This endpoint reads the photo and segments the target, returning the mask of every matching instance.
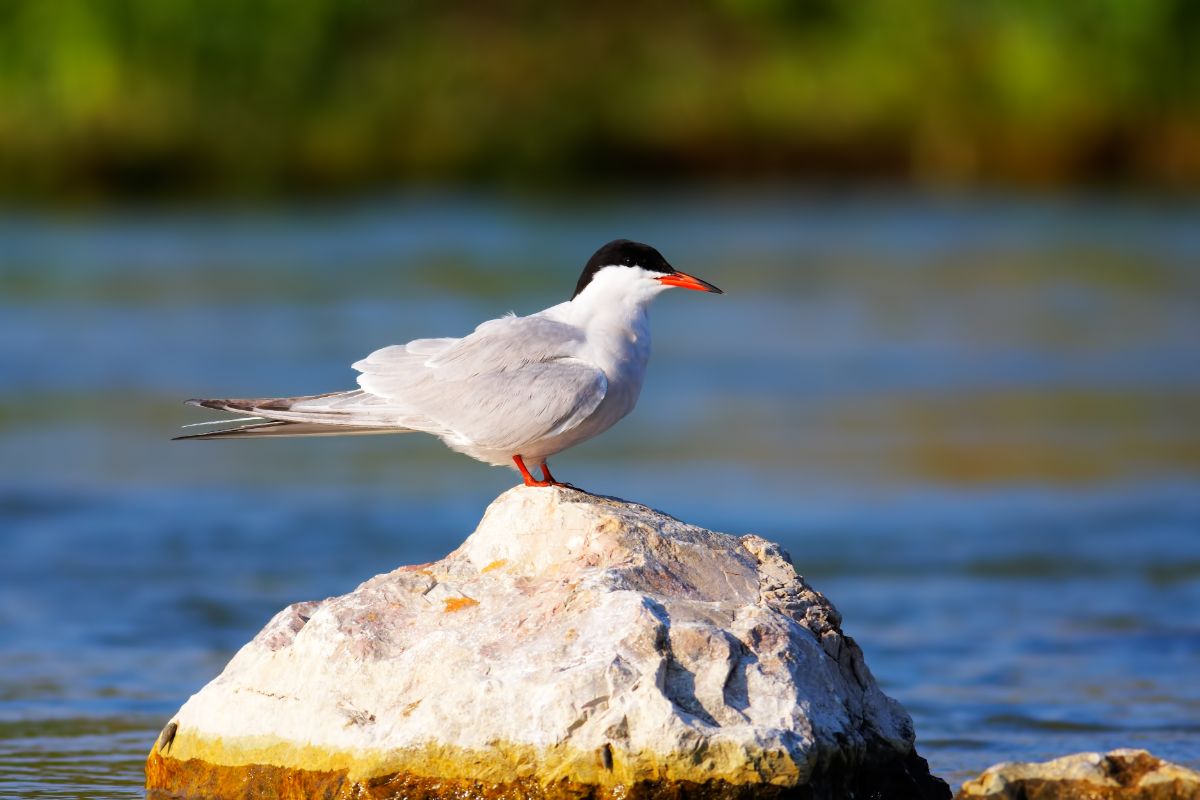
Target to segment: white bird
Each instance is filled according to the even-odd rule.
[[[421,339],[377,350],[352,366],[359,372],[358,389],[317,395],[283,398],[189,400],[188,404],[251,415],[237,420],[251,425],[177,438],[192,439],[425,432],[438,437],[450,448],[492,465],[517,467],[527,486],[559,486],[546,464],[549,457],[604,432],[634,408],[641,389],[650,352],[648,306],[656,296],[671,286],[722,294],[716,286],[674,269],[653,246],[617,239],[601,247],[586,264],[570,300],[525,317],[510,315],[484,322],[466,337]],[[541,468],[542,480],[532,477],[529,467]]]

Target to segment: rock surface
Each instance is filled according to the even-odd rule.
[[[1106,753],[1080,753],[1041,763],[1004,763],[991,767],[978,777],[964,784],[956,796],[957,800],[973,800],[985,798],[989,800],[1200,800],[1200,773],[1160,760],[1144,750],[1120,749]]]
[[[147,788],[157,795],[192,797],[808,797],[949,798],[950,792],[916,753],[910,716],[879,689],[832,605],[798,576],[785,553],[757,536],[734,537],[691,526],[641,506],[570,490],[521,487],[505,493],[490,506],[475,533],[444,560],[376,576],[345,596],[293,605],[283,610],[173,717],[147,761]]]

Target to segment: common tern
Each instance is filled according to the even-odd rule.
[[[418,431],[438,436],[448,447],[491,465],[516,467],[527,486],[565,486],[551,475],[546,459],[607,430],[634,408],[642,386],[650,352],[648,305],[658,294],[672,287],[722,294],[715,285],[674,269],[654,247],[622,239],[606,243],[589,259],[569,300],[528,316],[508,315],[484,322],[466,337],[420,339],[379,349],[354,364],[359,389],[289,398],[197,399],[186,401],[191,405],[248,415],[228,422],[248,422],[240,427],[178,437],[192,439],[396,433]],[[542,480],[534,479],[528,468],[540,468]]]

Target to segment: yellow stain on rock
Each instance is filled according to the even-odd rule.
[[[466,596],[460,597],[449,598],[444,601],[445,604],[444,611],[448,613],[459,611],[479,604],[476,600]]]
[[[271,797],[289,800],[313,797],[372,799],[457,797],[463,800],[515,798],[612,800],[693,796],[711,799],[782,796],[808,780],[812,765],[798,765],[782,750],[749,751],[730,745],[712,743],[701,753],[618,752],[610,745],[585,753],[561,744],[544,748],[498,741],[486,750],[472,750],[434,743],[419,747],[379,751],[341,751],[264,736],[214,737],[199,736],[182,728],[169,755],[156,747],[146,760],[147,798],[208,798],[212,800]]]
[[[480,570],[481,573],[486,573],[499,568],[507,564],[507,560],[503,559],[499,559],[491,562]]]
[[[546,784],[533,777],[520,777],[500,783],[489,783],[470,778],[429,777],[401,771],[364,780],[351,779],[345,770],[331,771],[295,769],[270,765],[220,766],[197,760],[182,761],[153,755],[147,765],[147,800],[254,800],[269,797],[278,800],[310,800],[317,797],[339,800],[513,800],[660,800],[664,798],[695,797],[707,800],[744,800],[752,795],[756,800],[778,800],[796,794],[794,787],[766,784],[757,785],[750,796],[746,786],[715,780],[700,783],[660,779],[613,785],[587,784],[565,779]]]

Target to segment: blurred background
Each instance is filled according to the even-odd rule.
[[[1200,766],[1200,49],[1200,5],[1184,0],[1037,2],[617,2],[577,10],[546,3],[435,3],[7,0],[0,12],[0,545],[0,795],[24,797],[140,797],[141,764],[160,727],[283,604],[347,592],[370,575],[444,555],[470,532],[489,501],[518,480],[418,436],[172,444],[179,426],[214,416],[180,404],[185,397],[289,395],[352,387],[350,363],[374,348],[420,336],[459,335],[508,310],[527,314],[568,297],[584,261],[605,240],[626,236],[656,245],[673,264],[722,286],[726,296],[665,295],[654,308],[655,354],[638,410],[603,437],[558,457],[555,474],[589,489],[647,503],[698,525],[781,540],[806,576],[840,608],[881,684],[914,714],[922,754],[953,784],[995,762],[1130,745]]]

